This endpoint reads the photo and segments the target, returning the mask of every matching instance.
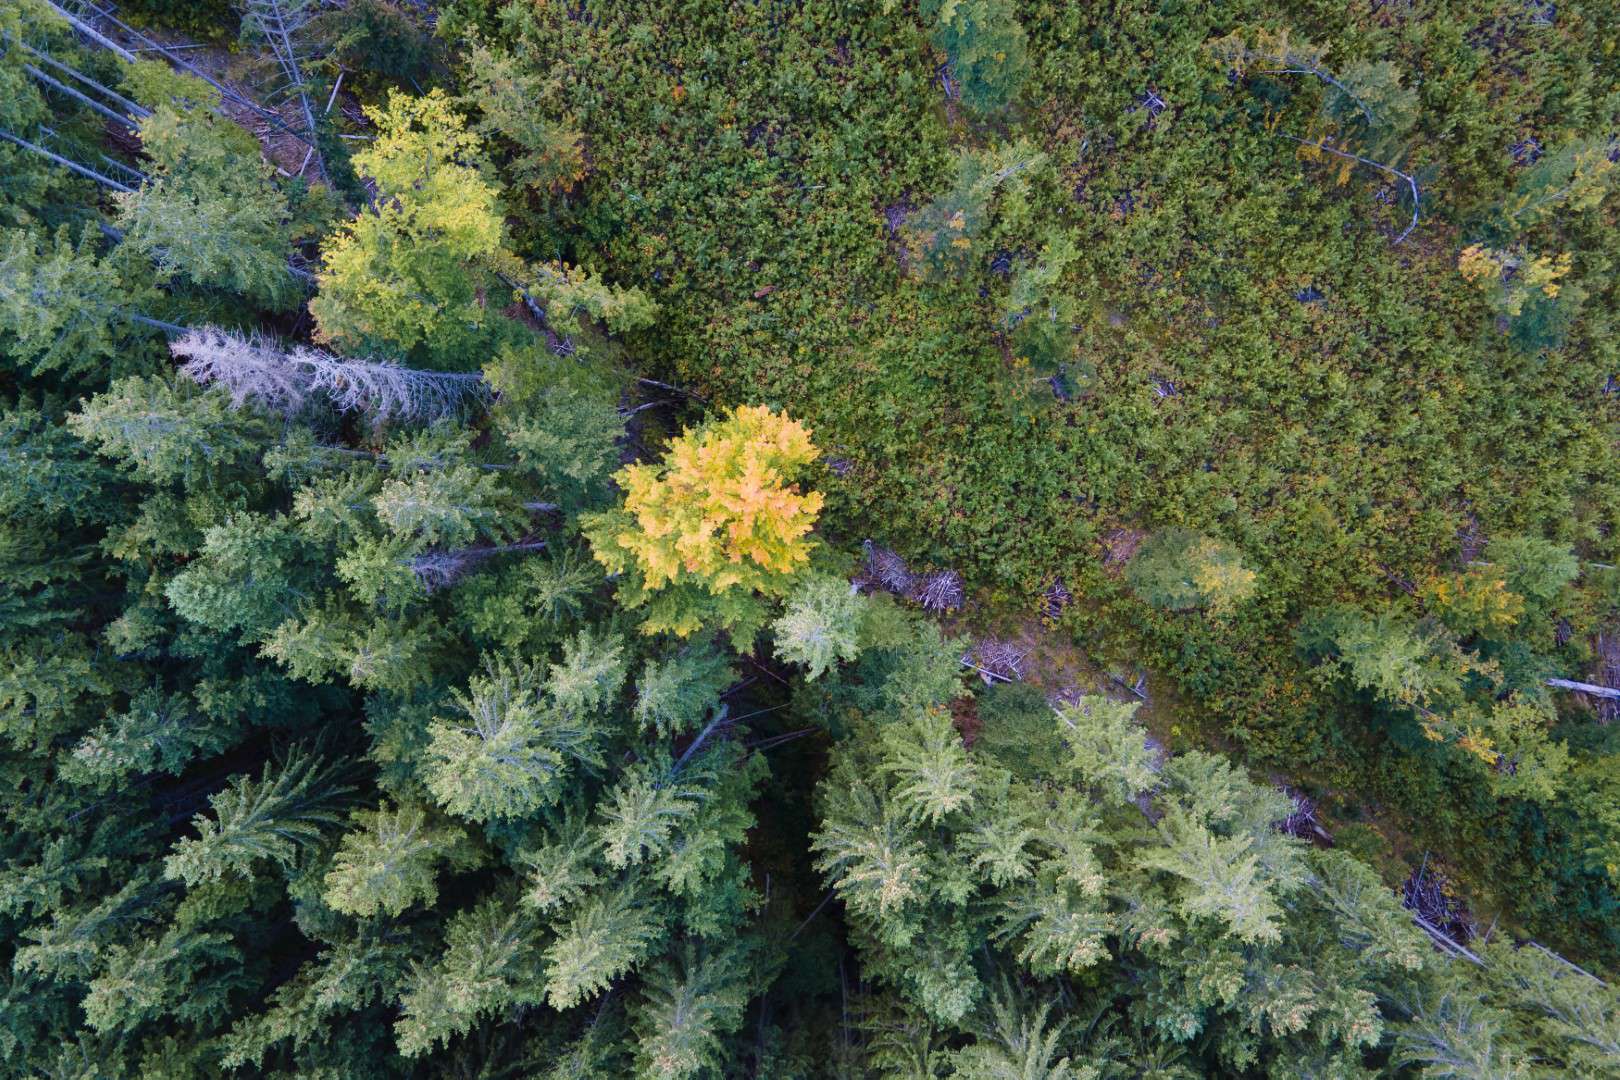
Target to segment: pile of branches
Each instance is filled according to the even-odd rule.
[[[1293,807],[1290,813],[1276,824],[1277,829],[1285,834],[1313,842],[1320,841],[1331,845],[1332,837],[1321,824],[1317,816],[1317,806],[1310,796],[1285,786],[1282,791],[1290,798]]]
[[[1029,651],[1012,643],[991,638],[977,641],[961,658],[963,664],[977,672],[982,680],[988,685],[997,682],[1012,682],[1023,678],[1023,665]]]
[[[1438,934],[1456,945],[1465,945],[1473,936],[1473,923],[1463,903],[1446,875],[1431,864],[1426,856],[1423,865],[1408,877],[1402,888],[1402,904],[1413,913],[1415,921],[1433,936]]]
[[[965,589],[962,577],[957,571],[946,569],[915,574],[898,554],[869,540],[863,541],[864,561],[862,571],[852,582],[860,590],[879,590],[911,600],[930,612],[943,613],[960,609],[965,601]]]
[[[1056,578],[1048,589],[1044,592],[1042,600],[1042,613],[1047,619],[1058,619],[1073,598],[1070,592],[1061,578]]]

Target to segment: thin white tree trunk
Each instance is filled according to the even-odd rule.
[[[108,49],[125,61],[133,64],[137,58],[133,53],[55,3],[54,0],[44,0],[45,4],[83,35],[102,47]]]
[[[120,192],[128,193],[134,190],[130,187],[4,130],[0,128],[0,137],[41,156],[78,174]]]
[[[63,83],[31,64],[23,63],[23,69],[41,83],[71,97],[107,118],[133,131],[139,131],[139,124],[134,120],[92,99],[78,90]]]
[[[1556,688],[1568,690],[1606,698],[1620,700],[1620,690],[1589,683],[1556,678],[1550,678],[1546,680],[1546,685]]]
[[[18,46],[37,60],[79,82],[96,90],[122,107],[128,115],[138,118],[144,118],[151,115],[151,111],[102,84],[90,78],[71,66],[62,63],[44,52],[29,45],[25,42],[17,41]]]

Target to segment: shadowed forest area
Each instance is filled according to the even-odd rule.
[[[1620,1077],[1620,301],[1620,13],[1587,0],[1353,0],[1349,3],[1005,0],[127,0],[0,0],[0,1075],[63,1078],[529,1078],[1000,1080]]]

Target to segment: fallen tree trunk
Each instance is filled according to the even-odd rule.
[[[1616,689],[1594,684],[1558,678],[1550,678],[1546,680],[1546,685],[1556,688],[1578,692],[1606,698],[1620,700],[1620,689]]]

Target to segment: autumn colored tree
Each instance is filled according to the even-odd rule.
[[[765,600],[782,597],[808,564],[814,545],[808,534],[824,502],[818,491],[801,492],[794,480],[818,455],[807,427],[763,406],[743,406],[674,440],[659,465],[629,465],[615,477],[626,495],[622,507],[586,518],[584,527],[596,558],[610,573],[625,575],[618,589],[622,604],[632,610],[646,609],[643,630],[688,636],[706,625],[724,628],[742,643],[752,639],[766,616]]]

